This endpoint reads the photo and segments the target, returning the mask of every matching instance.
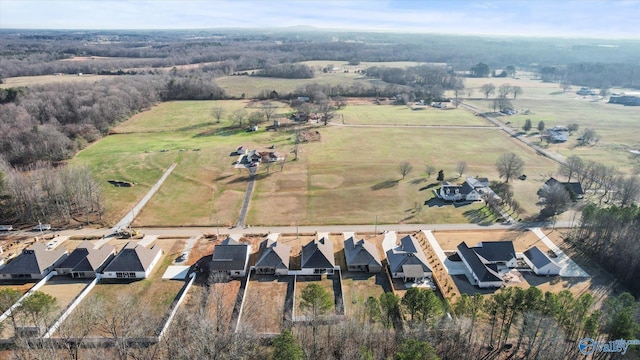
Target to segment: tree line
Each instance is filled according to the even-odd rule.
[[[568,289],[557,293],[543,292],[537,288],[506,287],[489,296],[464,294],[452,305],[431,290],[411,288],[401,297],[391,292],[368,298],[364,303],[358,303],[348,319],[336,322],[325,319],[333,307],[333,298],[327,290],[315,284],[307,285],[301,296],[301,310],[308,316],[306,322],[286,322],[283,331],[275,337],[262,335],[243,322],[238,331],[227,325],[229,319],[220,311],[226,287],[209,287],[201,283],[202,291],[181,307],[166,335],[157,342],[140,342],[156,332],[157,318],[150,315],[147,307],[120,296],[107,305],[102,298],[94,304],[83,303],[63,322],[53,338],[36,340],[27,334],[17,333],[12,351],[14,358],[44,359],[59,358],[84,359],[100,356],[118,359],[313,359],[421,359],[425,360],[446,359],[456,360],[520,358],[535,359],[574,359],[580,356],[578,341],[586,336],[599,341],[637,338],[640,330],[638,322],[639,304],[630,294],[624,293],[607,299],[600,308],[591,294],[573,295]],[[31,321],[43,330],[49,328],[58,309],[56,299],[36,292],[33,299],[12,312],[6,326],[23,326]],[[0,306],[6,310],[20,295],[14,290],[0,290]],[[111,342],[109,346],[97,346],[88,339],[98,331]],[[614,359],[615,353],[597,352],[593,359]],[[627,356],[639,350],[628,348]]]

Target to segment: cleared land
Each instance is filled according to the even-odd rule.
[[[89,82],[95,82],[101,80],[108,79],[116,77],[116,75],[104,75],[84,74],[80,76],[68,74],[66,75],[49,75],[35,76],[13,77],[4,79],[4,83],[0,84],[0,88],[25,87],[57,83],[66,83]]]
[[[474,246],[478,243],[484,241],[513,241],[515,252],[522,252],[536,245],[541,251],[545,252],[550,249],[532,232],[527,230],[523,231],[517,230],[484,230],[482,231],[434,231],[432,232],[441,247],[445,251],[455,251],[457,247],[461,242],[465,241],[468,246]]]
[[[285,308],[285,300],[287,292],[287,288],[293,280],[292,276],[281,277],[277,277],[261,275],[253,275],[248,285],[245,297],[243,311],[241,318],[241,326],[249,328],[258,333],[280,333],[282,330]]]
[[[333,121],[339,124],[343,119],[345,124],[368,125],[418,125],[441,126],[492,126],[483,118],[475,115],[461,108],[456,109],[452,108],[446,109],[441,109],[429,107],[416,107],[412,108],[402,105],[391,105],[360,104],[356,105],[349,105],[337,112],[337,118]]]
[[[577,86],[563,93],[557,83],[544,83],[538,80],[521,77],[520,79],[502,78],[466,79],[466,87],[473,89],[473,99],[467,99],[463,101],[486,111],[492,111],[493,95],[487,101],[478,89],[485,83],[493,83],[497,87],[505,83],[522,87],[524,91],[516,100],[512,100],[514,107],[520,112],[515,115],[498,117],[504,123],[508,122],[515,128],[522,128],[526,119],[531,119],[533,127],[529,136],[535,140],[538,132],[536,128],[539,121],[544,121],[547,128],[574,123],[579,124],[579,130],[571,136],[566,143],[549,145],[550,150],[559,152],[563,156],[577,155],[583,158],[618,167],[627,172],[640,168],[640,157],[630,153],[629,150],[640,149],[640,141],[637,136],[637,108],[611,104],[597,96],[581,96],[576,94]],[[584,128],[592,128],[598,133],[601,139],[596,145],[578,146],[577,139]],[[612,89],[611,92],[621,92],[623,89]],[[555,168],[550,168],[549,172],[555,172]],[[525,114],[526,109],[529,113]]]

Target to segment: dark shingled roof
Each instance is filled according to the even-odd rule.
[[[489,282],[502,281],[502,279],[498,273],[493,269],[486,266],[478,256],[474,250],[474,249],[469,248],[465,242],[463,242],[457,246],[459,255],[464,258],[475,274],[481,282]]]
[[[136,242],[130,241],[125,246],[108,265],[104,268],[103,272],[146,272],[153,260],[161,250],[157,245],[149,249],[139,245]]]
[[[556,184],[563,185],[566,189],[567,187],[577,195],[579,196],[584,195],[584,191],[582,187],[580,182],[561,182],[552,177],[545,182],[546,187],[547,186],[552,186]]]
[[[535,246],[523,252],[523,255],[527,257],[535,266],[535,267],[540,268],[551,263],[554,263],[547,255]]]
[[[256,263],[255,267],[272,267],[280,269],[288,269],[289,264],[291,247],[287,245],[268,238],[261,245],[262,249],[262,255]]]
[[[302,247],[301,264],[301,268],[323,269],[334,268],[335,264],[334,259],[333,244],[327,239],[323,238],[319,240],[315,239],[306,245]]]
[[[400,240],[400,246],[387,251],[387,259],[392,273],[393,272],[402,272],[403,266],[406,265],[421,265],[424,272],[431,272],[431,270],[428,266],[428,262],[425,255],[416,239],[412,235],[407,235]]]
[[[498,262],[502,261],[507,262],[516,257],[514,247],[512,241],[491,241],[489,242],[482,242],[477,246],[473,248],[473,251],[486,261],[483,262]]]
[[[248,244],[241,244],[237,241],[229,237],[214,248],[212,260],[210,268],[213,271],[242,271],[246,270],[246,261],[249,250]]]
[[[362,239],[356,242],[354,238],[351,237],[344,241],[345,258],[348,266],[357,266],[374,264],[380,266],[382,265],[375,245]]]
[[[52,265],[62,257],[66,255],[66,250],[63,248],[50,250],[46,250],[46,246],[42,243],[34,243],[31,247],[24,249],[22,253],[6,265],[0,269],[0,274],[42,274],[44,270]]]

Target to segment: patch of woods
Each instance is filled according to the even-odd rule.
[[[309,66],[304,64],[299,64],[285,63],[276,65],[268,66],[255,72],[253,75],[263,77],[273,77],[291,79],[308,79],[314,77],[314,72]]]
[[[86,166],[64,166],[54,167],[46,162],[39,162],[21,170],[11,167],[5,163],[0,165],[0,220],[23,224],[31,224],[40,222],[51,222],[56,224],[81,223],[102,223],[102,217],[106,210],[104,204],[101,188]]]
[[[587,293],[576,296],[566,289],[558,293],[544,292],[535,287],[528,288],[510,287],[501,289],[489,297],[464,295],[454,304],[447,303],[431,290],[411,288],[401,297],[391,292],[368,298],[345,320],[333,321],[328,318],[334,300],[328,291],[319,286],[310,286],[301,296],[301,311],[307,316],[304,322],[285,321],[285,330],[280,334],[259,334],[250,326],[241,326],[236,333],[235,326],[229,326],[229,314],[222,309],[234,305],[225,303],[224,287],[201,285],[203,289],[181,307],[164,337],[156,341],[157,325],[144,305],[119,297],[109,306],[99,301],[95,304],[81,304],[50,338],[36,338],[53,324],[57,307],[56,299],[38,292],[13,311],[3,325],[10,329],[24,326],[23,318],[34,323],[33,333],[17,332],[9,351],[17,358],[42,359],[60,358],[81,359],[101,357],[119,359],[323,359],[501,359],[510,358],[567,359],[580,357],[578,341],[585,336],[600,341],[638,338],[638,303],[627,292],[606,300],[602,308],[598,308],[592,295]],[[21,296],[14,290],[0,290],[0,304],[5,310]],[[96,343],[91,339],[97,332],[109,343]],[[612,358],[613,354],[601,353],[599,359]],[[630,347],[626,356],[637,350]]]

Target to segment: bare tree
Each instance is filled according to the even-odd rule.
[[[571,89],[571,85],[570,81],[566,80],[564,80],[560,82],[560,87],[563,91],[563,93]]]
[[[222,107],[220,106],[216,106],[212,108],[211,112],[217,123],[220,123],[223,116],[225,112],[225,109]]]
[[[575,155],[567,157],[566,161],[567,165],[560,165],[558,172],[559,174],[567,177],[569,179],[566,181],[570,182],[573,176],[583,168],[584,166],[582,159]]]
[[[564,212],[568,207],[571,201],[569,192],[567,190],[563,185],[557,183],[552,185],[543,187],[540,192],[541,202],[544,206],[543,210],[541,211],[541,215],[546,216],[554,216],[559,213]]]
[[[398,170],[402,177],[402,179],[405,179],[406,175],[407,175],[413,170],[413,166],[408,162],[404,161],[406,162],[401,162],[398,167]]]
[[[516,97],[522,94],[523,92],[523,91],[522,87],[518,86],[514,86],[511,88],[511,92],[513,95],[513,100],[516,100]]]
[[[434,166],[430,165],[426,165],[425,170],[425,171],[427,175],[427,180],[434,172],[435,174],[436,168]]]
[[[466,171],[467,167],[467,163],[464,161],[459,161],[457,164],[456,168],[459,175],[460,178],[465,171]]]
[[[495,92],[495,85],[491,83],[486,83],[488,84],[483,84],[480,89],[480,92],[485,95],[485,99],[488,99],[489,96]]]
[[[335,115],[335,108],[331,103],[330,101],[324,101],[320,103],[319,104],[317,110],[321,115],[321,119],[323,122],[325,126],[329,123],[327,122],[332,119]]]
[[[589,128],[585,128],[582,132],[578,140],[578,141],[580,145],[588,145],[592,142],[598,142],[595,140],[599,137],[598,136],[594,129]]]
[[[246,110],[244,109],[238,109],[231,114],[232,124],[237,125],[235,126],[242,127],[243,122],[246,118],[248,114]]]
[[[631,176],[624,178],[620,178],[617,185],[618,191],[616,197],[621,207],[628,206],[640,200],[640,181],[637,176]]]
[[[265,119],[267,123],[270,123],[278,108],[276,107],[274,103],[270,102],[265,102],[261,107],[261,113],[263,114],[263,118]]]
[[[498,89],[498,97],[501,98],[507,98],[508,95],[513,91],[513,87],[510,84],[506,83],[504,84],[502,84]]]
[[[514,153],[505,153],[499,157],[496,163],[496,166],[500,176],[500,178],[505,178],[505,182],[509,182],[511,178],[521,175],[524,169],[524,162],[519,156]]]

